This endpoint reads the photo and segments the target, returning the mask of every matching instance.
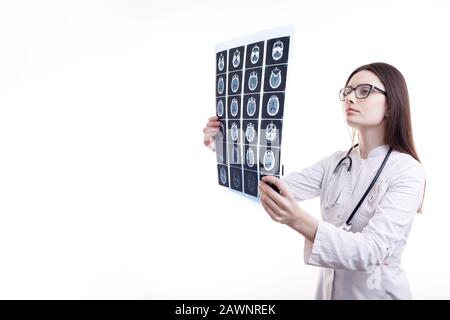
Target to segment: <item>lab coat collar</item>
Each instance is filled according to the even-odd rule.
[[[369,158],[374,158],[382,156],[385,156],[389,149],[389,145],[388,144],[384,144],[382,145],[381,145],[372,149],[369,153],[367,157],[367,159],[362,158],[360,153],[360,149],[359,146],[354,149],[356,149],[356,153],[359,159],[364,160],[371,159]]]

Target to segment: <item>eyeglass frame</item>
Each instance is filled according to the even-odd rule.
[[[339,91],[339,97],[340,101],[341,101],[345,101],[345,97],[349,95],[353,92],[355,92],[355,97],[359,99],[365,99],[371,94],[373,90],[375,90],[385,95],[386,97],[386,91],[383,90],[371,84],[363,83],[364,84],[360,84],[355,87],[347,86],[343,88]],[[357,96],[356,95],[356,89],[362,86],[369,86],[370,88],[369,92],[366,97],[361,98]],[[343,90],[347,89],[345,88],[350,88],[351,90],[348,94],[344,95]],[[341,98],[341,91],[344,98],[343,100]]]

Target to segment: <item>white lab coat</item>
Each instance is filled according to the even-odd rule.
[[[351,178],[340,198],[339,205],[327,209],[326,196],[327,192],[336,192],[333,188],[340,183],[330,183],[332,173],[340,159],[346,155],[347,151],[335,152],[312,166],[285,176],[282,179],[288,186],[298,201],[305,200],[320,196],[320,201],[322,217],[313,243],[305,239],[304,260],[306,264],[321,267],[316,299],[412,299],[405,271],[401,267],[401,254],[405,248],[414,217],[422,201],[425,179],[425,172],[422,165],[410,155],[393,150],[380,176],[353,218],[351,231],[346,231],[339,227],[345,222],[363,195],[379,168],[389,148],[386,144],[371,150],[366,159],[361,158],[359,147],[354,148],[350,154],[353,160],[353,165],[350,176]]]

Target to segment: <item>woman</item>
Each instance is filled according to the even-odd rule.
[[[347,123],[353,129],[352,148],[348,151],[335,152],[308,168],[287,175],[279,179],[270,176],[264,177],[259,186],[261,204],[273,220],[289,226],[305,237],[304,260],[306,264],[321,267],[316,299],[412,299],[406,275],[401,266],[401,255],[405,248],[415,214],[421,211],[425,189],[425,173],[415,149],[411,125],[409,99],[406,83],[401,73],[393,66],[383,63],[372,63],[358,68],[350,74],[344,88],[340,92]],[[320,196],[322,221],[317,220],[299,206],[298,201],[309,199]],[[213,116],[204,130],[204,143],[212,150],[219,123]],[[273,183],[281,192],[275,192],[267,183]],[[358,144],[354,145],[355,132],[358,132]]]

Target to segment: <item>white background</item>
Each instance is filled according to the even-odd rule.
[[[214,114],[214,47],[216,43],[286,24],[296,25],[295,44],[291,57],[286,126],[283,138],[286,173],[306,167],[337,150],[347,149],[350,142],[337,94],[351,71],[362,64],[377,61],[391,63],[403,73],[409,85],[414,135],[418,151],[427,173],[427,190],[424,214],[417,216],[403,260],[415,298],[450,298],[449,241],[448,139],[450,50],[448,44],[450,5],[444,1],[83,1],[0,1],[0,298],[52,298],[217,299],[309,299],[314,297],[317,269],[303,264],[303,238],[293,230],[272,221],[260,206],[218,186],[215,155],[202,145],[202,129],[208,117]],[[300,204],[312,214],[319,217],[318,198]]]

